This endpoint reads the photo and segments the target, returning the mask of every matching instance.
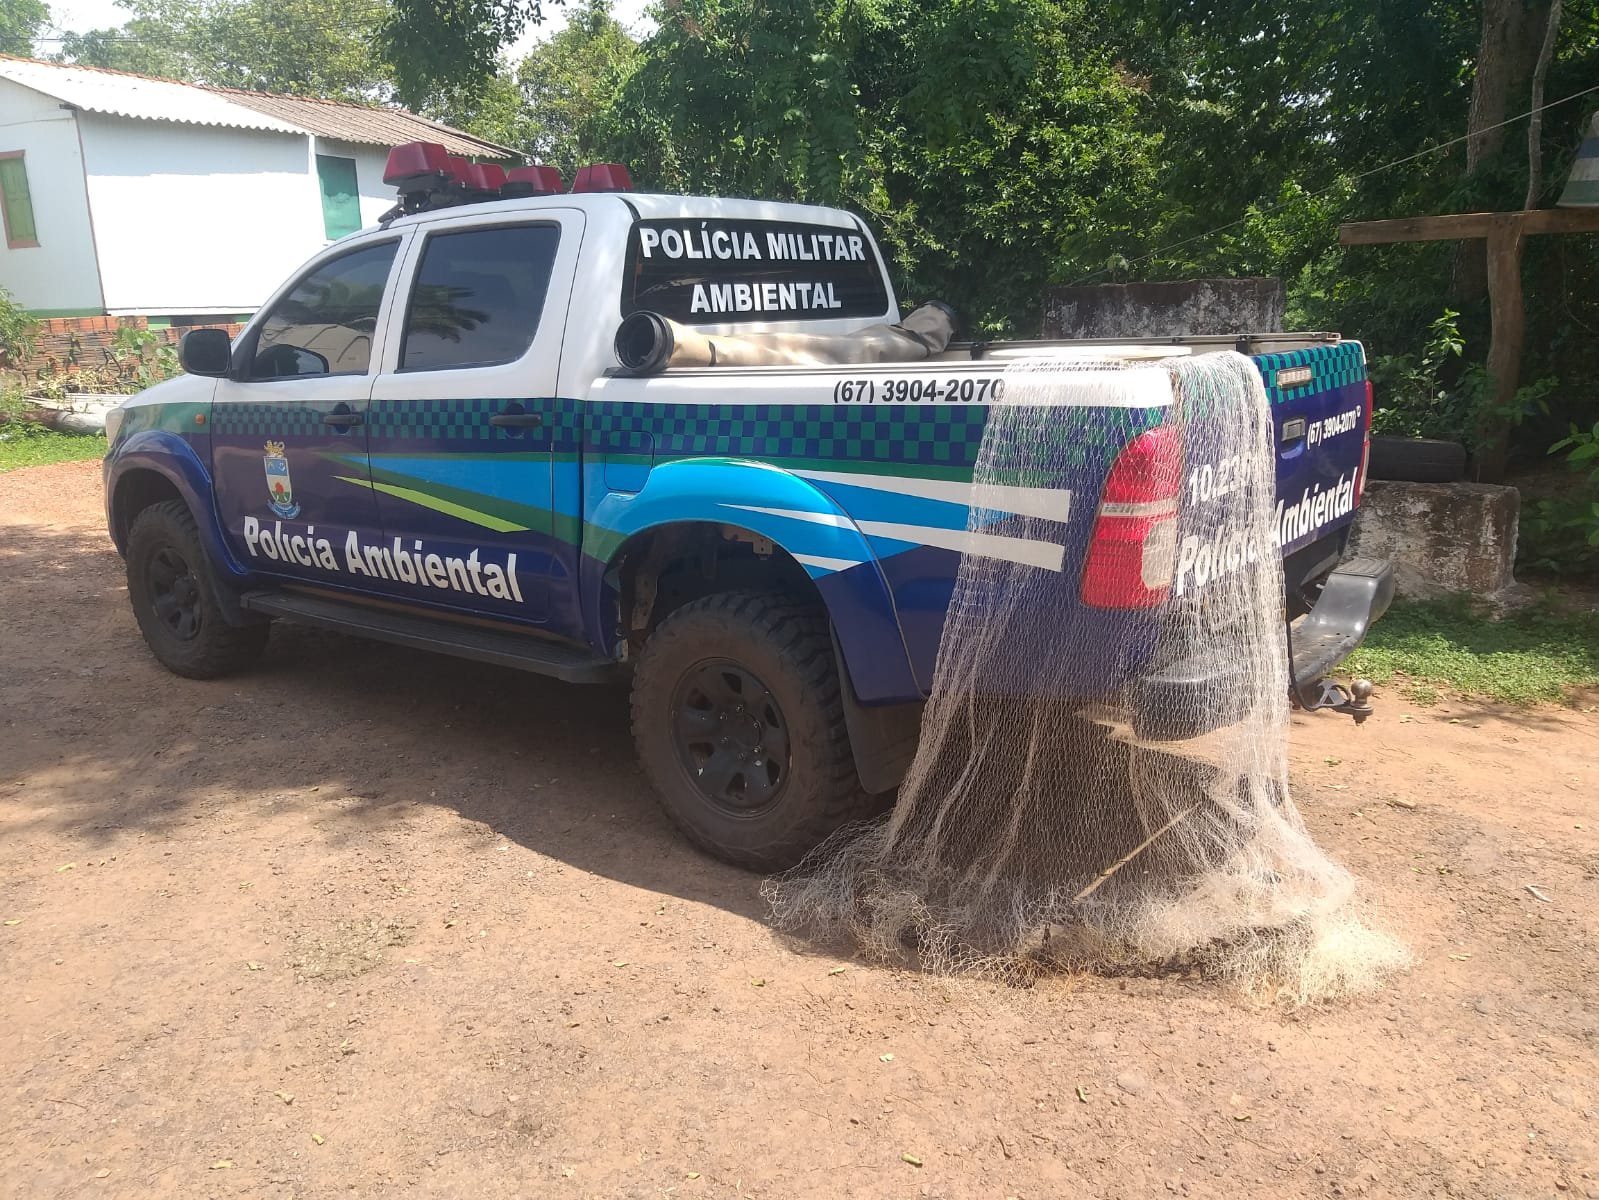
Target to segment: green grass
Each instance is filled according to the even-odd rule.
[[[1373,627],[1365,643],[1340,669],[1382,683],[1398,680],[1407,699],[1419,704],[1436,704],[1442,687],[1459,696],[1519,705],[1567,700],[1571,689],[1599,685],[1599,612],[1560,612],[1547,602],[1499,620],[1489,617],[1465,597],[1423,603],[1399,602]]]
[[[103,434],[76,434],[60,433],[32,423],[0,423],[0,473],[27,467],[100,458],[106,453],[107,443]]]

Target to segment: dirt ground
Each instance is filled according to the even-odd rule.
[[[1413,709],[1389,695],[1363,729],[1337,717],[1295,717],[1294,792],[1315,835],[1364,879],[1372,901],[1413,947],[1416,965],[1373,1000],[1297,1015],[1261,1008],[1195,978],[1054,978],[1027,990],[883,970],[782,940],[764,923],[757,878],[705,859],[677,839],[657,810],[631,754],[623,696],[354,640],[280,629],[259,670],[221,683],[186,682],[163,673],[140,643],[102,522],[98,464],[67,464],[0,476],[0,1196],[984,1197],[1309,1196],[1599,1196],[1599,715],[1562,710]]]

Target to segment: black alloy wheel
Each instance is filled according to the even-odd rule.
[[[703,797],[730,815],[754,815],[776,802],[789,775],[790,749],[788,726],[781,708],[770,689],[750,671],[726,659],[712,659],[699,664],[680,680],[672,703],[672,719],[680,764]]]

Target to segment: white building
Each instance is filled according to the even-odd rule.
[[[389,146],[418,140],[442,143],[450,152],[482,161],[519,159],[515,152],[400,110],[199,86],[116,72],[0,56],[0,200],[5,238],[0,250],[0,284],[24,307],[42,317],[122,315],[154,317],[239,315],[252,312],[299,262],[335,238],[375,222],[395,201],[381,178]]]

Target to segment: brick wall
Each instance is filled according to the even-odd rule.
[[[28,361],[17,365],[26,379],[33,379],[40,370],[75,372],[83,368],[104,366],[114,355],[117,331],[122,328],[148,329],[148,321],[142,317],[101,317],[49,318],[40,320],[36,331],[34,353]],[[194,323],[153,330],[174,346],[188,329],[211,325],[203,318],[195,318]],[[235,336],[243,325],[222,323],[217,325]]]

